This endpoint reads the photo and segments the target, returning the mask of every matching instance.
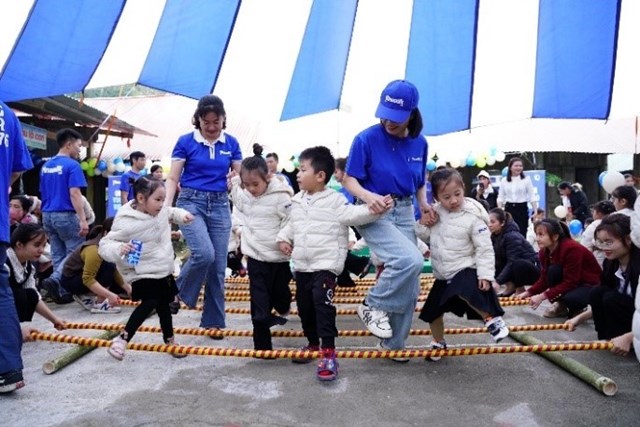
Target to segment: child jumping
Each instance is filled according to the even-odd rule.
[[[132,300],[142,302],[131,315],[122,333],[114,339],[108,351],[110,355],[119,360],[123,359],[127,344],[133,337],[137,330],[151,313],[155,309],[159,317],[165,344],[175,344],[173,331],[172,318],[169,304],[177,293],[177,289],[173,275],[174,267],[170,223],[187,224],[194,218],[186,210],[164,206],[166,191],[162,181],[143,176],[134,183],[134,198],[118,210],[111,231],[100,240],[99,251],[102,258],[115,264],[127,282],[132,284]],[[136,248],[131,242],[135,239],[142,243],[137,262],[127,255],[136,254]],[[186,355],[171,354],[178,358]]]
[[[275,238],[288,217],[293,189],[278,175],[271,176],[266,162],[262,156],[262,147],[255,143],[253,149],[255,155],[244,159],[241,164],[240,176],[233,176],[231,180],[231,198],[235,209],[243,215],[244,219],[242,237],[240,244],[242,253],[248,257],[247,265],[250,285],[250,301],[254,348],[258,350],[272,350],[270,327],[288,321],[285,317],[271,315],[273,309],[283,316],[289,312],[291,303],[291,294],[289,283],[292,277],[288,255],[283,255]]]
[[[296,302],[304,334],[309,344],[300,350],[305,351],[319,351],[321,344],[322,356],[317,368],[317,378],[322,381],[330,381],[336,379],[339,366],[335,356],[336,318],[336,309],[332,302],[336,283],[336,277],[343,269],[348,247],[348,226],[362,225],[376,220],[378,216],[370,213],[366,205],[350,205],[342,194],[326,187],[334,171],[335,165],[334,159],[329,149],[322,146],[305,149],[299,156],[300,165],[297,180],[301,191],[291,199],[292,205],[288,222],[277,236],[281,251],[287,256],[291,256],[294,264],[296,284]],[[385,202],[388,210],[393,200],[389,197]],[[305,363],[310,359],[294,359],[294,362]]]
[[[443,314],[450,311],[461,317],[466,313],[468,318],[482,318],[494,341],[498,342],[508,335],[508,330],[501,316],[505,314],[490,283],[494,280],[495,266],[494,253],[488,226],[489,216],[485,209],[474,199],[464,197],[465,190],[462,178],[458,172],[453,169],[442,169],[432,174],[431,181],[434,199],[440,203],[435,207],[440,220],[429,229],[417,223],[417,233],[420,238],[430,237],[431,257],[433,272],[436,279],[419,316],[424,321],[430,323],[433,340],[431,344],[433,349],[445,349]],[[438,361],[439,357],[433,357],[429,359]]]

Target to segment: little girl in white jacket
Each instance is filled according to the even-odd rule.
[[[466,312],[468,318],[481,318],[485,323],[493,339],[499,341],[508,335],[508,330],[501,316],[505,314],[490,283],[494,280],[495,268],[495,257],[488,227],[489,217],[487,211],[475,200],[464,197],[464,186],[462,178],[458,172],[453,169],[443,169],[434,173],[431,178],[434,199],[439,202],[436,211],[439,217],[438,222],[429,228],[418,225],[416,231],[421,240],[430,237],[431,261],[434,275],[436,279],[419,317],[430,324],[433,337],[432,349],[445,349],[443,315],[448,311],[462,317]]]
[[[272,343],[270,329],[274,325],[287,323],[286,314],[290,311],[291,295],[289,285],[292,275],[289,263],[290,257],[282,253],[276,240],[277,235],[287,220],[293,191],[280,175],[270,176],[266,162],[262,156],[262,147],[258,144],[254,144],[254,156],[246,158],[242,161],[240,175],[231,178],[231,199],[235,209],[243,215],[243,225],[240,246],[242,253],[248,257],[247,266],[249,275],[251,316],[252,320],[254,348],[258,350],[272,350]],[[275,315],[271,313],[274,308],[279,315]]]
[[[187,210],[163,206],[166,195],[166,191],[163,182],[143,175],[135,181],[134,188],[135,198],[120,208],[117,213],[110,233],[101,239],[99,246],[99,254],[105,260],[115,263],[120,273],[132,286],[132,300],[141,302],[131,315],[122,333],[114,339],[108,351],[110,355],[119,360],[123,359],[127,344],[144,321],[155,308],[159,317],[165,343],[175,344],[174,338],[170,305],[177,293],[173,272],[174,266],[170,223],[186,224],[192,221],[193,217]],[[128,256],[135,252],[136,248],[130,241],[138,239],[142,244],[137,263]],[[185,354],[173,354],[174,357],[185,357]]]

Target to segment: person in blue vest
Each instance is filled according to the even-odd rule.
[[[180,136],[173,150],[171,166],[166,183],[166,205],[171,205],[179,183],[181,189],[175,206],[188,210],[194,218],[191,224],[179,226],[191,253],[189,259],[183,267],[177,280],[179,291],[179,297],[188,307],[196,307],[203,281],[205,285],[205,294],[203,311],[200,326],[207,329],[219,330],[225,327],[224,281],[231,224],[231,214],[227,188],[227,176],[231,169],[239,174],[242,158],[242,153],[237,139],[223,131],[226,127],[226,114],[222,100],[214,95],[207,95],[200,99],[192,119],[196,131]],[[212,333],[211,338],[221,339],[222,335]]]
[[[379,219],[369,224],[356,228],[385,267],[376,284],[369,291],[364,303],[358,307],[358,314],[372,334],[382,339],[381,346],[386,349],[403,349],[408,336],[419,291],[419,278],[423,265],[423,255],[417,247],[413,199],[417,198],[422,215],[435,215],[427,202],[425,188],[425,176],[428,148],[427,141],[421,133],[423,126],[422,118],[418,108],[419,96],[417,88],[407,80],[396,80],[389,83],[382,92],[375,116],[379,118],[380,122],[360,132],[353,141],[348,158],[343,185],[357,199],[357,203],[366,203],[373,213],[383,213],[385,208],[384,197],[390,195],[393,199],[394,207]]]
[[[75,130],[67,128],[59,131],[56,135],[56,141],[59,148],[58,154],[44,164],[40,172],[40,189],[42,201],[42,207],[43,225],[49,237],[53,269],[56,270],[67,256],[78,246],[83,243],[88,232],[88,223],[84,207],[83,196],[81,190],[87,186],[87,182],[78,160],[82,144],[82,136]],[[67,303],[73,301],[72,296],[60,287],[58,303]]]
[[[5,265],[7,258],[7,249],[10,241],[9,228],[9,191],[12,185],[20,176],[22,172],[33,168],[33,164],[22,134],[22,129],[18,120],[14,113],[7,105],[0,101],[0,266]],[[0,268],[0,323],[1,327],[0,340],[0,393],[10,393],[24,386],[23,367],[21,352],[23,337],[9,281],[8,273],[5,268]]]
[[[121,205],[125,205],[130,200],[134,199],[133,189],[133,185],[135,182],[141,175],[146,166],[146,157],[144,153],[140,151],[135,151],[130,154],[131,169],[123,174],[121,177],[120,185]]]

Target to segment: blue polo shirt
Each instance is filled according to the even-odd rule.
[[[71,212],[75,210],[71,202],[69,190],[72,188],[83,188],[88,185],[83,172],[78,161],[67,156],[55,156],[44,164],[40,173],[40,190],[42,198],[42,212]]]
[[[410,196],[415,194],[417,189],[425,185],[425,175],[428,146],[425,136],[420,135],[414,138],[397,138],[388,134],[380,123],[366,129],[356,136],[350,148],[346,170],[347,174],[357,179],[363,188],[380,195]]]
[[[121,193],[127,193],[128,195],[127,200],[132,200],[134,197],[133,185],[130,184],[129,181],[131,178],[134,182],[142,175],[139,173],[137,173],[132,170],[128,170],[130,171],[124,173],[121,177],[120,188]]]
[[[185,161],[180,181],[181,187],[210,192],[227,192],[227,175],[233,162],[239,162],[243,159],[238,140],[229,134],[222,133],[219,139],[212,144],[203,139],[200,132],[196,130],[179,138],[172,152],[172,161],[181,160]]]
[[[18,120],[14,113],[7,105],[0,101],[0,214],[0,242],[8,243],[10,241],[9,230],[9,197],[8,190],[11,184],[10,180],[12,172],[22,172],[33,168],[33,164],[22,134],[22,129]]]

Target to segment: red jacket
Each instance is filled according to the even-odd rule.
[[[570,291],[581,285],[595,286],[600,283],[601,268],[592,252],[584,246],[570,238],[565,238],[560,240],[557,248],[551,254],[546,248],[539,251],[539,256],[541,263],[541,273],[539,278],[528,291],[532,295],[536,295],[545,291],[549,300],[553,302]],[[550,265],[562,265],[562,281],[551,288],[547,281],[548,271]]]

